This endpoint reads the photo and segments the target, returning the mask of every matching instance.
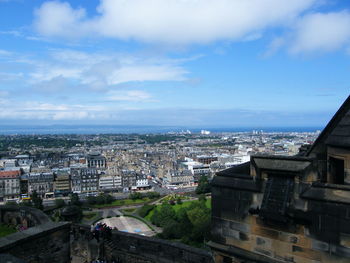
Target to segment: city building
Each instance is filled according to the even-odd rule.
[[[100,190],[117,190],[121,188],[122,186],[122,177],[118,175],[101,175],[99,179],[99,186]]]
[[[68,195],[71,191],[70,172],[70,170],[68,169],[57,169],[55,172],[54,191],[56,195]]]
[[[70,177],[71,185],[71,191],[74,193],[81,193],[82,191],[81,173],[81,172],[80,168],[71,168],[71,179]]]
[[[299,154],[295,156],[252,155],[249,162],[231,168],[217,173],[212,182],[212,240],[208,243],[214,255],[215,262],[260,262],[270,263],[285,262],[306,263],[325,262],[329,263],[350,262],[350,107],[350,96],[340,108],[311,147],[302,148]]]
[[[148,183],[148,180],[146,175],[144,174],[139,174],[139,172],[136,176],[136,185],[137,189],[145,190],[146,189],[150,187]]]
[[[196,157],[197,161],[203,164],[209,164],[213,162],[218,161],[218,157],[216,156],[200,155]]]
[[[7,171],[1,170],[0,173],[0,201],[7,201],[15,199],[19,199],[20,195],[20,175],[21,175],[20,171],[14,170]]]
[[[105,168],[106,166],[106,158],[99,153],[98,152],[94,152],[89,154],[88,154],[86,158],[87,160],[87,166],[90,168]]]
[[[99,189],[99,175],[97,169],[93,168],[82,168],[81,170],[80,168],[81,178],[81,189],[82,193],[97,193]]]
[[[183,167],[191,172],[193,176],[194,180],[194,182],[198,182],[201,176],[205,176],[209,177],[211,176],[210,167],[208,164],[204,164],[199,162],[193,161],[192,159],[188,159],[186,162],[182,162],[181,165]]]
[[[136,191],[136,183],[137,177],[136,179],[137,174],[136,172],[128,170],[122,170],[122,187],[125,189],[130,189],[128,190],[135,189]]]
[[[193,185],[194,181],[194,177],[190,171],[188,170],[185,170],[181,171],[173,171],[168,173],[166,177],[166,180],[168,184],[173,185],[185,185],[183,186]]]
[[[25,174],[22,178],[23,182],[26,178],[28,185],[28,192],[26,192],[30,195],[35,191],[36,191],[38,195],[44,197],[45,193],[52,192],[53,192],[54,184],[54,174],[51,172],[48,172],[44,173],[33,173]]]

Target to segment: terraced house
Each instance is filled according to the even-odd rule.
[[[0,201],[7,201],[15,199],[18,199],[20,194],[20,178],[21,172],[17,170],[12,170],[14,171],[0,171]]]

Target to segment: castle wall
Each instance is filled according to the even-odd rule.
[[[72,228],[73,233],[72,252],[71,256],[77,260],[74,262],[81,262],[90,261],[98,258],[99,257],[109,260],[114,260],[118,262],[125,262],[132,263],[136,262],[141,263],[174,263],[178,262],[185,263],[213,263],[211,252],[194,248],[180,243],[143,236],[117,231],[113,231],[111,239],[101,239],[99,243],[94,239],[92,237],[88,226],[78,225],[73,225]]]
[[[42,263],[66,263],[70,262],[70,224],[65,222],[59,223],[48,222],[28,229],[24,231],[15,233],[0,239],[0,254],[10,254],[29,263],[33,262]]]

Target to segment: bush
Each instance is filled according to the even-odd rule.
[[[159,211],[157,210],[155,210],[151,220],[152,223],[158,226],[162,226],[162,227],[166,225],[168,221],[173,220],[176,218],[176,214],[172,206],[165,202],[165,203],[162,204]]]
[[[61,208],[61,207],[65,206],[65,201],[62,199],[56,199],[55,201],[55,205],[57,208]]]
[[[145,205],[143,206],[138,210],[138,214],[142,217],[146,217],[149,213],[151,211],[155,208],[155,205]]]
[[[177,197],[176,203],[180,205],[183,203],[180,197]]]
[[[19,203],[19,206],[23,206],[32,207],[33,205],[31,201],[30,200],[28,201],[24,201]]]
[[[71,196],[70,200],[70,204],[72,205],[81,206],[81,203],[79,197],[77,193],[73,193]]]
[[[90,196],[88,196],[87,199],[87,201],[89,205],[93,205],[96,204],[96,197]]]
[[[147,192],[146,196],[150,199],[155,199],[160,197],[160,194],[157,192]]]
[[[100,195],[96,197],[96,204],[101,205],[101,204],[105,204],[105,199],[103,195]]]
[[[108,194],[103,195],[105,196],[105,203],[107,204],[111,204],[115,199],[112,195]]]
[[[129,198],[133,200],[142,199],[145,197],[141,194],[143,193],[135,192],[130,194],[129,193]]]
[[[195,191],[197,195],[198,194],[203,194],[211,192],[211,186],[208,180],[207,176],[201,176],[199,180],[198,185]]]

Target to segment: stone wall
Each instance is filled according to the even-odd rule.
[[[112,231],[112,236],[108,239],[101,239],[99,243],[93,238],[90,230],[90,226],[73,224],[65,222],[51,222],[49,218],[41,211],[36,209],[25,207],[0,207],[0,218],[2,223],[21,224],[26,221],[31,227],[26,230],[18,232],[0,239],[0,263],[4,254],[11,255],[26,262],[45,263],[63,263],[74,262],[72,263],[88,262],[100,258],[110,261],[114,260],[120,263],[132,263],[136,262],[141,263],[168,263],[172,262],[191,263],[213,263],[212,254],[209,251],[193,248],[180,243],[116,231]]]
[[[66,263],[70,262],[70,224],[65,222],[57,223],[49,222],[28,229],[24,231],[18,232],[0,239],[0,254],[9,254],[14,256],[27,262],[53,263],[57,262]]]
[[[6,206],[0,206],[0,223],[9,224],[16,226],[21,225],[25,227],[30,227],[50,222],[51,221],[47,215],[41,211],[37,209],[29,207],[24,207],[26,206],[21,207],[8,205]]]
[[[33,208],[27,207],[5,206],[0,206],[0,222],[6,224],[28,226],[27,230],[21,231],[4,237],[0,239],[0,260],[4,258],[3,254],[8,254],[13,256],[26,262],[49,263],[61,262],[63,263],[70,262],[70,223],[64,222],[55,223],[50,220],[48,216],[41,211]]]
[[[179,243],[127,233],[114,230],[110,239],[101,240],[98,244],[94,238],[93,240],[88,226],[80,225],[74,225],[72,230],[74,238],[73,237],[71,257],[75,259],[74,262],[81,262],[90,261],[99,258],[120,262],[159,263],[168,263],[172,262],[191,263],[213,263],[212,254],[208,251],[198,249]]]

